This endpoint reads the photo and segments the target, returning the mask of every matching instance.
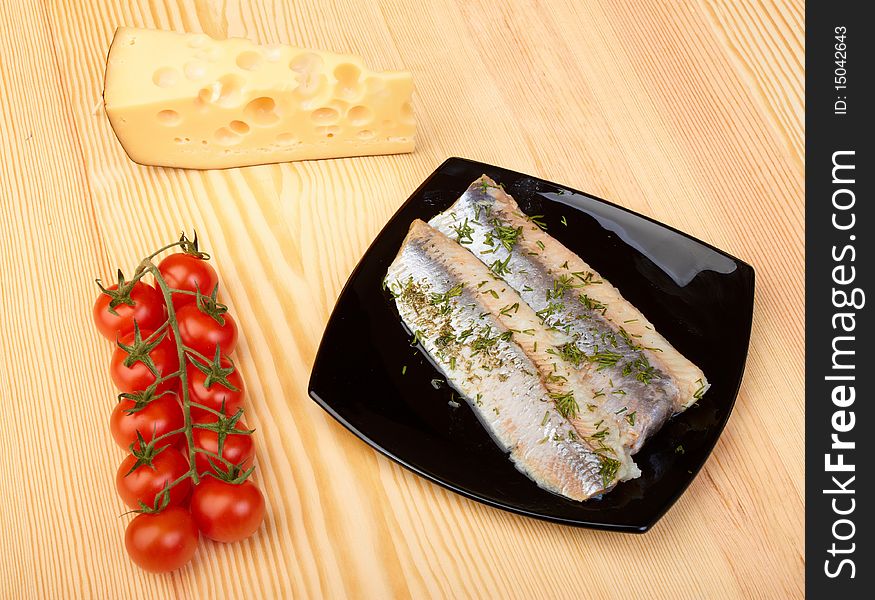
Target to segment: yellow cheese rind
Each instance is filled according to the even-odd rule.
[[[103,100],[110,123],[124,150],[133,161],[145,165],[209,169],[301,160],[413,152],[416,129],[411,103],[414,82],[408,72],[375,72],[366,68],[359,57],[280,45],[263,47],[241,37],[218,41],[204,35],[131,28],[117,29],[108,54]]]

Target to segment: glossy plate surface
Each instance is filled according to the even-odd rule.
[[[572,525],[637,532],[648,530],[682,494],[709,455],[730,415],[742,378],[750,336],[755,276],[751,266],[683,233],[605,201],[553,183],[483,163],[453,157],[441,165],[404,204],[378,236],[352,274],[340,296],[323,337],[309,382],[309,395],[353,433],[385,455],[413,471],[466,497],[520,514]],[[453,407],[454,392],[446,385],[435,389],[431,380],[443,377],[411,343],[389,294],[380,285],[413,219],[427,220],[450,206],[472,181],[484,173],[503,185],[528,215],[544,215],[547,231],[580,256],[621,291],[679,351],[702,368],[713,386],[698,404],[670,420],[635,456],[643,476],[620,484],[603,498],[577,503],[541,489],[518,471],[492,440],[463,399]]]

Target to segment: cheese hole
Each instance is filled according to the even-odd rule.
[[[156,70],[153,74],[152,80],[155,85],[161,87],[173,87],[179,80],[179,72],[175,69],[171,67],[163,67]]]
[[[364,90],[363,86],[358,82],[362,72],[359,67],[350,63],[344,63],[337,66],[334,71],[334,75],[337,81],[336,94],[340,97],[348,99],[356,99],[361,96]]]
[[[227,146],[238,144],[242,138],[236,133],[225,127],[221,127],[214,134],[214,138],[217,143]]]
[[[241,90],[244,82],[242,78],[237,75],[229,74],[212,83],[208,86],[200,90],[198,94],[198,103],[205,104],[213,103],[228,107],[237,105],[240,101]]]
[[[207,44],[208,40],[209,40],[208,36],[203,34],[199,34],[191,38],[188,44],[190,48],[200,48]]]
[[[364,86],[358,83],[349,84],[340,83],[335,87],[335,92],[338,97],[351,101],[356,101],[360,99],[364,92]]]
[[[278,62],[281,58],[282,55],[280,46],[267,46],[263,48],[264,55],[265,59],[269,62]]]
[[[188,79],[193,81],[201,79],[206,75],[206,67],[204,63],[200,61],[190,61],[184,65],[184,71],[185,75]]]
[[[195,53],[195,58],[211,62],[215,62],[219,60],[222,56],[222,50],[218,47],[206,47],[199,50]]]
[[[273,98],[267,97],[259,97],[249,102],[244,109],[244,115],[247,121],[258,126],[269,126],[275,123],[279,120],[279,116],[276,111],[276,104]]]
[[[289,68],[294,71],[301,74],[314,72],[321,67],[323,63],[322,58],[316,54],[307,52],[298,55],[292,59],[289,65]]]
[[[336,126],[325,126],[323,127],[318,127],[317,130],[318,133],[326,138],[333,138],[340,130],[340,128]]]
[[[235,133],[243,135],[250,131],[250,127],[246,122],[238,120],[230,121],[229,128]]]
[[[334,75],[337,81],[349,85],[351,85],[357,82],[361,74],[361,70],[356,65],[349,63],[344,63],[337,66],[334,71]]]
[[[250,71],[253,71],[257,69],[261,66],[263,60],[260,54],[254,51],[246,51],[241,53],[237,56],[236,63],[239,68]]]
[[[316,73],[308,73],[303,75],[297,88],[296,91],[299,95],[305,98],[315,96],[326,86],[327,80],[324,75]]]
[[[337,122],[340,116],[338,111],[332,108],[324,107],[316,110],[311,113],[311,117],[317,124],[324,125],[330,125]]]
[[[375,136],[374,135],[373,131],[365,129],[358,132],[357,136],[359,139],[366,140],[371,139]]]
[[[365,106],[355,106],[349,110],[348,115],[351,124],[357,126],[361,126],[370,122],[373,117],[371,109]]]
[[[299,143],[293,134],[289,133],[281,133],[276,138],[276,143],[287,146],[295,145]]]
[[[173,126],[178,125],[181,121],[181,117],[177,111],[167,109],[161,111],[157,114],[157,118],[160,123],[166,126]]]

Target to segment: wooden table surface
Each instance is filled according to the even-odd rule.
[[[309,597],[344,598],[789,598],[803,595],[803,10],[801,2],[525,0],[515,1],[160,1],[8,0],[0,4],[0,525],[0,596],[38,598]],[[756,266],[758,289],[747,374],[728,426],[707,463],[687,492],[652,531],[642,536],[582,530],[523,518],[469,501],[421,479],[370,450],[309,400],[305,388],[323,328],[346,277],[384,222],[434,168],[451,154],[484,160],[590,191],[704,239]],[[203,543],[191,565],[176,573],[157,577],[135,568],[123,550],[125,517],[112,480],[123,453],[112,443],[107,424],[115,393],[106,371],[111,347],[93,330],[90,314],[97,276],[110,277],[118,266],[131,270],[140,256],[194,227],[216,260],[226,299],[243,330],[237,357],[248,386],[248,422],[257,429],[258,481],[267,496],[268,516],[262,531],[242,544]],[[144,26],[359,53],[375,68],[407,68],[415,75],[418,148],[411,155],[282,164],[209,172],[140,167],[127,160],[99,106],[106,50],[117,25]]]

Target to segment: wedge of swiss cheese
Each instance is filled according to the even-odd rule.
[[[129,157],[139,164],[202,169],[224,168],[276,162],[411,152],[414,148],[415,124],[411,105],[412,79],[408,72],[375,72],[366,68],[359,57],[280,45],[263,47],[241,38],[218,41],[205,35],[132,28],[118,28],[108,54],[104,91],[105,109],[117,137]]]

